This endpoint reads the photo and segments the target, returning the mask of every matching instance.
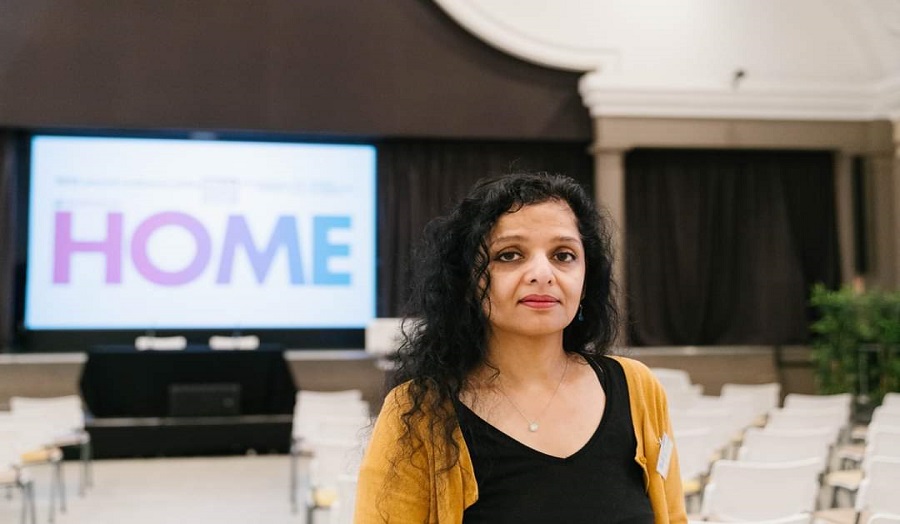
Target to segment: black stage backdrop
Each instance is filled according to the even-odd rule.
[[[379,252],[377,313],[381,318],[401,315],[409,291],[410,251],[420,239],[423,228],[428,221],[442,214],[480,178],[516,172],[549,172],[568,175],[579,182],[593,195],[593,160],[588,151],[588,143],[434,141],[428,140],[400,140],[381,143],[378,147],[378,196]]]
[[[13,141],[9,134],[0,130],[0,352],[11,344],[14,331],[15,287],[16,244],[16,205],[17,193],[16,186],[17,178],[14,166]]]
[[[631,345],[797,344],[807,340],[810,315],[808,298],[811,285],[820,281],[833,288],[841,282],[836,228],[833,159],[829,152],[714,151],[644,149],[631,151],[626,157],[626,226],[627,290]]]

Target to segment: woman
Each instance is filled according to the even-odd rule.
[[[611,294],[611,259],[609,237],[593,203],[582,188],[566,177],[543,175],[512,175],[478,183],[448,216],[436,219],[427,226],[419,273],[410,304],[413,318],[400,351],[396,386],[387,396],[362,464],[357,497],[356,522],[464,523],[533,522],[686,522],[682,490],[663,391],[646,367],[630,359],[604,356],[615,335],[616,313]]]

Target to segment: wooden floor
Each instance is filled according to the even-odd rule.
[[[83,497],[77,496],[78,476],[78,462],[66,462],[67,511],[56,516],[56,524],[246,524],[265,522],[269,524],[306,524],[303,512],[292,514],[288,500],[289,460],[287,455],[263,455],[259,456],[102,460],[94,462],[94,487]],[[45,467],[36,467],[31,472],[36,484],[36,499],[39,524],[48,522],[49,485],[50,471]],[[17,492],[10,499],[0,489],[0,524],[15,524],[20,521],[21,499]]]

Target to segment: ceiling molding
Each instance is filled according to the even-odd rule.
[[[888,83],[874,87],[866,85],[789,84],[771,85],[749,84],[732,87],[694,82],[647,84],[642,85],[622,79],[612,81],[600,72],[584,74],[579,84],[579,91],[593,118],[606,116],[629,117],[720,118],[726,119],[739,118],[789,120],[824,120],[865,121],[891,118],[892,112],[900,108],[900,84]]]
[[[460,25],[483,41],[502,51],[527,61],[548,67],[581,72],[616,67],[619,61],[619,51],[614,49],[569,45],[542,39],[533,34],[526,33],[492,14],[483,8],[477,0],[434,0],[435,3]]]
[[[880,83],[877,88],[877,99],[878,109],[880,113],[886,116],[886,118],[892,121],[900,121],[900,76],[898,76]]]
[[[836,79],[831,69],[795,71],[778,67],[779,56],[770,56],[775,65],[768,71],[746,79],[741,67],[734,70],[743,76],[736,78],[697,78],[697,75],[721,73],[720,68],[685,68],[682,78],[672,77],[670,70],[662,71],[641,64],[640,55],[626,42],[612,41],[584,33],[586,25],[577,23],[601,15],[621,18],[625,3],[598,0],[590,7],[570,1],[555,4],[517,3],[511,0],[488,2],[477,0],[433,0],[439,7],[464,28],[486,43],[510,55],[546,67],[585,72],[578,89],[592,116],[691,118],[731,118],[866,121],[882,119],[900,120],[900,72],[892,64],[893,53],[882,54],[883,69],[873,57],[871,67],[880,70],[867,75],[848,75]],[[832,17],[845,18],[845,30],[852,32],[864,56],[873,55],[888,42],[895,42],[900,26],[896,4],[860,5],[841,1],[834,5],[822,4],[818,9]],[[876,39],[857,24],[861,20],[881,28]],[[794,57],[803,50],[799,47],[784,51]],[[559,14],[559,9],[574,9],[567,18]],[[574,33],[559,32],[559,25],[572,28]],[[774,6],[778,0],[771,0],[767,5]]]

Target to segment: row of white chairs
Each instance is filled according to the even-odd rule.
[[[840,456],[841,442],[848,437],[852,395],[786,395],[783,408],[778,408],[779,384],[746,385],[730,384],[723,386],[720,397],[703,397],[684,371],[663,369],[658,375],[672,403],[672,418],[686,488],[698,492],[702,485],[698,480],[709,480],[704,489],[700,514],[708,519],[720,518],[735,521],[761,521],[766,518],[782,517],[790,520],[792,512],[797,522],[811,522],[819,496],[821,479],[826,487],[833,487],[836,480],[849,477],[857,482],[838,486],[858,493],[848,521],[846,511],[832,522],[859,522],[860,516],[878,511],[877,519],[891,519],[889,512],[900,513],[899,497],[886,496],[883,485],[894,491],[900,483],[900,458],[895,458],[893,448],[882,439],[872,439],[864,446],[856,445],[857,461],[865,448],[869,459],[865,476],[860,472],[829,471],[834,467],[832,456]],[[880,412],[876,410],[869,432],[878,427],[877,421],[889,421],[888,409],[900,404],[900,393],[887,395]],[[836,510],[815,512],[817,522],[828,522]],[[720,460],[734,444],[741,444],[732,460]],[[767,494],[760,499],[748,498],[747,493]],[[888,439],[900,446],[900,438]],[[749,423],[755,411],[758,418]]]

